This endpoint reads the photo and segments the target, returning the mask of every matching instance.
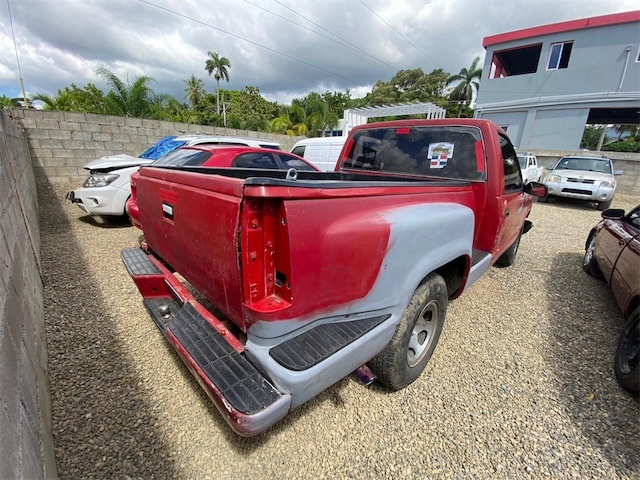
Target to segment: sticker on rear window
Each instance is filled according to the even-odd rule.
[[[448,159],[453,156],[454,148],[454,144],[446,142],[440,142],[438,143],[433,143],[429,144],[428,157],[430,160],[430,168],[444,168],[447,164]]]

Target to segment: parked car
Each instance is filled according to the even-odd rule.
[[[103,157],[88,163],[84,168],[91,174],[81,187],[73,191],[67,193],[67,199],[90,215],[117,216],[124,216],[126,202],[130,196],[130,177],[140,166],[152,163],[163,155],[185,145],[213,144],[220,145],[240,145],[280,150],[279,143],[267,140],[232,137],[220,137],[204,135],[167,136],[138,157],[134,157],[124,154]]]
[[[583,200],[591,202],[596,202],[598,210],[602,211],[610,207],[614,196],[617,184],[614,175],[621,175],[623,171],[614,171],[612,161],[607,158],[598,157],[568,156],[560,159],[543,181],[548,190],[548,195],[539,201],[547,202],[549,197],[555,196]]]
[[[323,171],[334,171],[341,151],[347,137],[345,136],[336,136],[334,137],[325,137],[309,138],[298,141],[293,147],[291,152],[304,158],[315,165]]]
[[[542,176],[544,168],[538,165],[537,158],[534,154],[528,153],[517,155],[518,160],[522,174],[524,184],[531,182],[539,182]]]
[[[292,168],[298,171],[319,171],[318,168],[297,155],[271,149],[240,146],[216,145],[196,145],[187,147],[182,147],[166,155],[154,162],[152,166],[166,166],[211,167],[226,168],[230,167],[243,168],[277,170],[288,170]],[[126,204],[126,211],[133,225],[142,229],[136,193],[138,172],[134,172],[130,177],[131,189],[131,195]]]
[[[583,269],[594,276],[603,277],[609,284],[627,322],[619,341],[615,358],[615,374],[621,385],[630,392],[638,394],[640,389],[640,221],[640,204],[627,214],[622,209],[609,209],[602,212],[602,219],[591,231],[586,242]]]

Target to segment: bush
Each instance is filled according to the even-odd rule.
[[[623,152],[640,152],[640,145],[632,140],[622,140],[620,141],[616,141],[607,145],[602,146],[602,151]]]

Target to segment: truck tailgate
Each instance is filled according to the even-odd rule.
[[[208,175],[155,168],[142,168],[137,187],[139,208],[147,246],[200,291],[209,295],[209,300],[242,327],[242,287],[238,258],[238,228],[243,180],[215,175]]]

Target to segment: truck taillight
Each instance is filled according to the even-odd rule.
[[[292,299],[291,290],[289,240],[286,210],[282,201],[273,199],[250,198],[243,201],[240,257],[244,288],[245,303],[254,310],[271,311],[282,309],[289,305]]]
[[[135,172],[131,175],[130,179],[130,183],[131,195],[133,199],[137,199],[137,183],[139,176],[139,172]]]

